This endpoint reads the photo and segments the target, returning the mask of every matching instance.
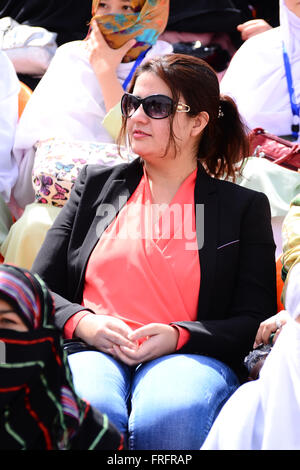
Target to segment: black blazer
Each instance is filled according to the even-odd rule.
[[[197,233],[200,238],[199,223],[204,224],[204,238],[198,239],[201,274],[197,321],[176,322],[190,332],[190,340],[177,352],[203,354],[220,359],[240,373],[244,357],[251,349],[260,322],[276,312],[276,286],[275,245],[273,239],[269,202],[264,194],[241,187],[232,183],[211,178],[200,165],[197,175],[195,189],[195,203],[204,206],[204,220],[196,213]],[[87,262],[100,236],[121,208],[136,188],[144,174],[140,158],[130,163],[108,168],[91,165],[84,167],[75,184],[68,202],[61,211],[48,233],[34,263],[32,270],[40,275],[55,294],[57,326],[62,329],[66,321],[75,313],[86,308],[81,306]],[[123,278],[126,274],[120,265],[118,272]]]

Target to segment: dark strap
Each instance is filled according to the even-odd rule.
[[[128,85],[132,78],[134,73],[137,68],[141,63],[147,53],[151,48],[150,46],[147,50],[141,52],[135,61],[128,75],[123,84],[123,88],[125,92],[126,90]]]
[[[288,55],[286,49],[284,42],[283,44],[283,56],[286,76],[287,82],[290,101],[291,108],[293,116],[293,122],[291,127],[292,133],[294,140],[298,140],[299,130],[299,124],[300,120],[299,117],[300,109],[299,105],[295,101],[295,94],[292,75],[291,71],[291,67]]]

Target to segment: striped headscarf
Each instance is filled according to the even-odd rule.
[[[159,36],[164,30],[168,22],[169,10],[169,0],[132,0],[131,5],[134,11],[132,13],[116,14],[109,14],[94,16],[101,0],[93,0],[92,11],[93,18],[97,21],[99,28],[111,48],[119,48],[128,41],[133,38],[137,41],[133,48],[130,49],[124,58],[122,62],[128,62],[136,60],[140,54],[146,51],[155,44]]]
[[[30,330],[22,332],[0,328],[0,343],[1,347],[0,364],[0,450],[37,449],[51,450],[60,449],[122,449],[122,437],[109,422],[106,415],[101,414],[94,410],[84,401],[76,395],[69,366],[60,333],[53,324],[54,302],[51,294],[44,282],[37,275],[23,269],[4,264],[0,266],[0,295],[11,304]]]
[[[0,299],[3,293],[5,297],[9,297],[16,306],[20,316],[29,329],[36,329],[43,326],[46,327],[53,324],[54,302],[50,293],[45,284],[39,276],[30,272],[11,265],[0,265]]]

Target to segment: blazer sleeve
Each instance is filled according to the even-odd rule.
[[[217,300],[212,301],[214,308],[211,313],[211,318],[193,322],[176,322],[176,324],[187,329],[190,334],[190,339],[177,353],[195,353],[214,357],[228,364],[234,368],[240,370],[244,358],[252,348],[257,330],[261,321],[276,313],[276,277],[275,246],[273,238],[269,201],[264,194],[254,191],[254,197],[245,211],[240,222],[240,239],[237,263],[232,263],[231,269],[236,270],[233,283],[229,283],[226,275],[221,276],[219,285],[215,285],[214,296]],[[222,297],[221,288],[232,290],[231,300],[228,310],[222,312]],[[200,317],[201,319],[201,305],[199,305]]]
[[[70,279],[68,249],[73,230],[73,225],[77,214],[78,208],[86,179],[87,167],[85,165],[80,173],[72,190],[68,203],[64,206],[54,222],[53,226],[49,229],[44,242],[33,264],[32,271],[40,275],[52,292],[56,304],[55,323],[61,330],[66,320],[76,313],[83,310],[90,310],[82,305],[68,301],[69,285],[73,283],[74,279]]]

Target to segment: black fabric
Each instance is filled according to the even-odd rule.
[[[75,395],[65,355],[63,351],[61,336],[57,329],[47,329],[22,332],[0,329],[0,341],[6,345],[5,363],[0,365],[0,450],[58,450],[62,449],[79,450],[86,450],[90,448],[97,450],[123,449],[123,437],[109,421],[106,415],[100,413]],[[67,396],[67,410],[61,409],[61,401],[62,391],[70,390]],[[69,409],[74,410],[75,404],[78,412],[78,418],[68,414]]]
[[[209,45],[205,46],[200,45],[198,40],[193,42],[181,42],[173,44],[173,49],[174,53],[178,53],[190,55],[195,56],[204,60],[212,66],[216,72],[219,72],[225,70],[230,60],[230,55],[228,51],[222,48],[219,44],[215,44],[211,43]]]
[[[195,190],[195,204],[204,206],[204,243],[199,252],[201,271],[201,280],[198,305],[197,321],[177,323],[190,332],[190,340],[177,352],[203,354],[218,358],[232,367],[240,375],[244,370],[243,359],[251,349],[260,322],[276,312],[276,283],[275,246],[273,238],[269,203],[265,195],[227,182],[210,178],[200,165],[198,171]],[[137,159],[128,165],[124,164],[104,170],[95,165],[84,167],[73,188],[70,199],[58,216],[48,232],[44,243],[36,258],[32,269],[44,279],[55,294],[56,308],[56,324],[61,329],[70,317],[81,310],[87,310],[81,305],[82,301],[87,262],[102,233],[111,222],[120,209],[120,200],[124,204],[137,187],[143,174],[141,162]],[[115,210],[100,212],[101,204],[110,204]],[[126,282],[122,268],[115,271],[122,276],[122,283]]]
[[[17,75],[20,81],[24,83],[32,90],[34,90],[38,84],[41,78],[39,77],[34,77],[30,75],[26,74],[22,74],[18,73]]]
[[[227,0],[194,0],[191,2],[186,2],[183,0],[171,0],[170,5],[170,9],[169,20],[167,26],[167,30],[198,33],[209,32],[234,32],[238,24],[252,18],[251,11],[248,6],[248,2],[240,0],[238,7],[235,1]]]
[[[111,424],[106,416],[96,411],[76,394],[61,334],[54,324],[54,300],[47,286],[37,275],[18,267],[2,264],[0,268],[0,293],[6,292],[9,297],[15,299],[25,312],[18,313],[22,319],[27,321],[28,331],[16,331],[12,329],[0,329],[1,360],[0,365],[0,450],[22,450],[99,449],[103,450],[123,448],[123,436]]]
[[[19,23],[43,27],[50,31],[58,33],[57,40],[57,44],[60,45],[67,42],[84,38],[88,31],[88,23],[91,17],[92,0],[49,0],[45,1],[39,0],[9,0],[5,1],[1,0],[0,5],[0,18],[8,16],[13,18]]]
[[[28,333],[23,333],[6,330],[0,330],[0,340],[6,344],[6,363],[10,367],[0,364],[1,383],[0,404],[0,449],[5,450],[33,449],[38,450],[45,449],[49,450],[58,449],[57,442],[62,438],[63,430],[58,419],[59,413],[55,402],[49,397],[48,392],[59,401],[62,380],[61,369],[57,363],[56,358],[53,352],[57,352],[60,346],[60,336],[57,332],[35,331]],[[43,382],[44,377],[47,377],[47,388]],[[10,433],[5,423],[9,424]],[[42,429],[38,423],[42,423]]]
[[[268,22],[272,27],[276,27],[279,26],[279,1],[277,0],[262,0],[264,1],[258,0],[260,1],[251,1],[251,3],[254,7],[256,12],[256,18],[261,18]]]

